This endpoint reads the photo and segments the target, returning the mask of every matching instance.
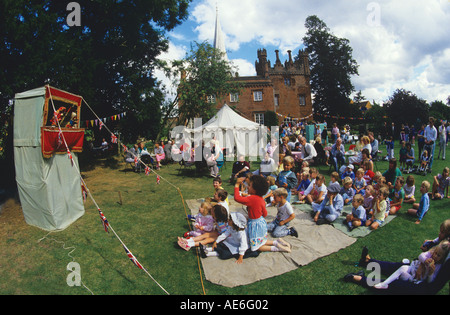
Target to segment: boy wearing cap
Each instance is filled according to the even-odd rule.
[[[295,214],[293,209],[291,205],[287,200],[288,193],[285,188],[278,188],[273,192],[275,201],[277,205],[277,215],[275,219],[271,222],[267,224],[267,228],[268,232],[272,232],[272,235],[277,238],[283,237],[289,235],[293,236],[298,237],[298,234],[294,227],[289,227],[289,222],[295,218]]]
[[[325,198],[322,203],[313,205],[314,221],[319,225],[333,222],[336,218],[340,216],[342,210],[344,205],[343,197],[339,194],[340,190],[340,185],[336,182],[330,184],[327,188],[327,194]]]
[[[341,173],[341,179],[342,181],[345,177],[349,177],[353,180],[355,179],[354,166],[351,164],[350,164],[346,167],[345,171]]]

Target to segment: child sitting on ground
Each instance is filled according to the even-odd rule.
[[[352,201],[355,194],[353,188],[352,189],[353,180],[349,177],[345,177],[342,182],[343,186],[341,189],[340,193],[342,196],[344,200],[344,205],[346,205]]]
[[[327,188],[327,192],[326,196],[320,204],[315,203],[312,208],[313,208],[312,214],[317,225],[326,224],[333,222],[336,218],[340,216],[342,210],[344,205],[343,197],[339,194],[340,188],[340,184],[336,182],[330,184]]]
[[[232,212],[229,218],[227,230],[219,236],[210,249],[203,245],[200,246],[200,254],[202,258],[211,257],[218,257],[223,260],[235,257],[237,264],[242,264],[244,258],[255,257],[260,253],[256,251],[252,252],[249,247],[246,227],[247,223],[245,216],[237,212]]]
[[[367,185],[365,190],[363,206],[365,209],[368,214],[370,211],[373,207],[373,205],[375,194],[376,193],[374,187],[371,185]]]
[[[450,179],[449,174],[450,170],[449,167],[445,167],[443,170],[442,174],[439,174],[435,176],[434,175],[434,179],[432,191],[432,198],[433,200],[438,199],[443,199],[444,197],[449,198],[448,193],[449,188],[450,184]]]
[[[297,178],[292,170],[295,166],[295,160],[291,157],[293,156],[287,156],[283,158],[283,171],[282,171],[278,174],[276,182],[278,187],[282,187],[286,189],[288,193],[287,201],[290,202],[291,196],[291,189],[296,187],[297,185]]]
[[[271,206],[275,204],[273,193],[278,187],[277,186],[275,183],[276,183],[276,179],[272,176],[267,176],[267,178],[266,178],[269,185],[269,187],[268,191],[264,197],[266,204],[266,206]]]
[[[363,177],[365,180],[367,185],[372,184],[373,179],[375,175],[375,173],[371,170],[372,166],[371,161],[369,160],[365,160],[367,161],[364,161],[362,165],[363,165],[364,174]],[[381,173],[380,174],[381,176]]]
[[[273,237],[278,238],[290,235],[298,237],[298,234],[294,227],[289,227],[289,223],[295,218],[295,214],[293,209],[291,205],[287,200],[287,190],[283,188],[279,188],[274,191],[274,196],[277,207],[277,215],[275,219],[271,222],[267,224],[267,228],[268,232],[272,232]]]
[[[346,223],[348,227],[349,231],[351,231],[355,228],[359,227],[360,225],[364,226],[366,222],[366,211],[364,207],[363,208],[364,198],[361,194],[356,194],[352,201],[352,213],[347,215],[346,218]]]
[[[304,170],[302,174],[301,175],[301,179],[300,183],[297,188],[296,193],[299,199],[300,199],[300,196],[302,196],[311,183],[310,178],[309,180],[310,173],[309,175],[309,170],[305,171]],[[298,201],[294,203],[305,203],[303,202],[305,201],[301,202]]]
[[[214,200],[218,201],[217,202],[217,204],[222,205],[227,211],[229,214],[229,205],[226,201],[228,198],[228,193],[223,189],[219,189],[215,192],[214,196]]]
[[[353,181],[353,188],[355,191],[355,195],[359,194],[364,195],[365,191],[365,188],[367,184],[364,178],[363,179],[364,171],[362,168],[359,168],[356,172],[356,176],[354,180]]]
[[[387,185],[381,187],[379,192],[377,196],[375,196],[374,205],[372,211],[370,211],[369,217],[366,221],[365,225],[370,227],[370,229],[375,230],[379,227],[385,222],[387,209],[387,199],[389,195],[389,191]]]
[[[428,193],[430,187],[430,183],[427,181],[423,181],[420,188],[420,192],[422,193],[422,196],[419,204],[415,203],[413,204],[413,208],[409,209],[407,213],[410,215],[419,217],[415,223],[419,225],[424,216],[427,212],[429,208],[430,203]]]
[[[415,180],[414,176],[410,175],[408,175],[406,179],[406,182],[403,188],[405,192],[404,204],[405,203],[409,203],[414,204],[415,202],[416,201],[414,196],[415,192]]]
[[[210,232],[206,232],[198,236],[189,238],[189,239],[178,237],[178,245],[182,248],[187,251],[192,247],[209,244],[214,242],[220,234],[222,234],[227,229],[228,223],[228,219],[229,215],[227,209],[217,203],[212,209],[211,214],[214,220],[215,224],[215,229]]]
[[[218,176],[213,179],[214,194],[215,193],[220,189],[224,190],[223,189],[222,184],[222,179]],[[225,200],[227,204],[228,206],[229,204],[228,195],[227,198]],[[219,200],[215,200],[215,199],[211,201],[219,202]]]
[[[331,173],[330,176],[330,180],[329,184],[336,182],[338,182],[339,184],[340,177],[338,172],[335,171]]]
[[[398,176],[395,182],[393,191],[390,197],[391,198],[389,214],[395,214],[401,209],[403,202],[405,194],[403,187],[404,183],[404,179],[403,176]]]
[[[313,205],[314,203],[319,204],[323,201],[325,196],[327,192],[327,188],[324,183],[325,179],[324,175],[320,174],[316,176],[315,183],[311,183],[307,190],[305,191],[303,197],[302,195],[302,200],[305,199],[307,203]]]
[[[354,170],[354,166],[351,164],[349,164],[345,169],[345,171],[341,173],[341,177],[342,181],[345,177],[349,177],[353,180],[355,177],[355,175],[353,171]]]
[[[211,214],[212,208],[211,203],[207,202],[202,202],[199,208],[199,213],[195,217],[194,230],[185,233],[184,236],[186,239],[192,237],[196,237],[208,232],[212,232],[214,228],[214,219]]]

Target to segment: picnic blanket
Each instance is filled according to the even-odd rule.
[[[298,230],[298,238],[291,236],[286,236],[283,239],[291,244],[292,248],[291,253],[271,252],[263,252],[257,257],[244,259],[243,264],[236,264],[235,259],[223,260],[216,257],[208,257],[201,260],[206,279],[211,282],[222,286],[231,287],[246,285],[261,280],[280,275],[296,269],[300,266],[304,266],[317,259],[334,253],[354,243],[357,239],[350,236],[335,228],[331,225],[316,225],[307,210],[308,205],[297,205],[293,207],[297,217],[289,224]],[[229,197],[230,207],[230,212],[239,212],[247,216],[245,206],[235,202],[232,196]],[[196,200],[187,200],[186,202],[192,214],[196,214],[202,199]],[[267,207],[268,215],[265,220],[269,222],[275,218],[277,211],[277,207]],[[269,234],[269,239],[272,239]]]

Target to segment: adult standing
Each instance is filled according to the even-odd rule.
[[[441,121],[441,124],[438,129],[439,135],[439,151],[437,157],[438,159],[441,155],[441,150],[442,152],[442,160],[445,160],[446,146],[446,139],[447,135],[446,134],[446,130],[445,121]]]
[[[419,152],[418,150],[418,155],[420,158],[425,142],[424,134],[425,126],[426,125],[422,124],[418,132],[417,131],[418,146]]]
[[[337,123],[335,123],[333,124],[332,133],[332,143],[335,143],[338,138],[339,130],[338,125],[337,127]]]
[[[424,149],[429,149],[430,160],[428,172],[431,172],[434,158],[435,147],[437,138],[437,130],[434,125],[435,118],[431,117],[430,116],[428,125],[425,128],[424,134],[425,142]]]

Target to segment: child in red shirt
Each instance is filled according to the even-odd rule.
[[[235,201],[247,206],[248,216],[249,216],[248,225],[248,231],[251,251],[276,251],[291,252],[291,245],[280,239],[273,241],[268,241],[267,229],[267,225],[264,218],[267,216],[267,211],[265,206],[265,202],[263,198],[268,189],[268,184],[264,176],[254,175],[250,179],[250,184],[248,188],[249,196],[243,197],[240,194],[239,187],[244,178],[238,178],[235,185],[234,196]]]

